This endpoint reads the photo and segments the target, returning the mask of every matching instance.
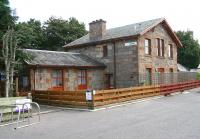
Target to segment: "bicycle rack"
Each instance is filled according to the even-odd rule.
[[[26,127],[36,124],[40,123],[40,105],[39,107],[38,103],[34,102],[27,102],[23,104],[7,105],[4,107],[11,108],[11,122],[5,123],[6,124],[0,124],[0,126],[0,127],[16,124],[16,127],[13,129],[17,129]],[[38,115],[38,121],[33,123],[30,123],[30,118],[32,115],[32,113],[31,109],[29,109],[33,106],[31,105],[35,105],[36,106],[38,110],[36,115]],[[28,124],[21,126],[19,126],[19,123],[27,121],[25,120],[25,116],[22,120],[20,120],[20,116],[23,115],[24,115],[26,109],[27,111],[28,109],[28,118],[27,116],[28,120],[27,119],[28,123]],[[14,111],[14,109],[18,108],[16,109],[18,109],[17,120],[18,121],[14,121],[13,117]],[[1,111],[0,114],[0,123],[2,123],[1,122],[3,119],[3,111]],[[22,105],[22,109],[19,107],[19,105]],[[26,105],[30,105],[30,108],[28,106]],[[27,109],[24,108],[26,107]],[[22,110],[22,112],[20,111]]]
[[[21,126],[19,126],[20,119],[21,111],[19,111],[17,121],[17,125],[15,129],[23,128],[26,127],[36,124],[40,123],[40,105],[39,107],[38,103],[34,102],[28,102],[24,103],[22,107],[23,113],[24,115],[24,109],[25,111],[24,107],[28,104],[30,104],[32,108],[33,103],[38,109],[38,113],[37,111],[38,119],[38,121],[33,123],[30,123],[30,117],[32,116],[32,112],[29,108],[28,111],[28,121],[27,119],[28,123],[28,124]]]
[[[14,109],[17,109],[15,108],[20,109],[19,107],[19,103],[18,105],[6,105],[2,107],[11,108],[11,122],[6,123],[4,124],[0,124],[0,127],[11,125],[17,123],[17,121],[14,121],[13,117],[14,111]],[[3,121],[3,109],[0,114],[1,118],[0,116],[0,122]],[[20,121],[18,122],[22,122],[24,121]]]

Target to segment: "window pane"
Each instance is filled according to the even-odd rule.
[[[149,50],[148,47],[145,47],[145,54],[149,54]]]
[[[84,78],[82,78],[82,84],[86,84],[86,79]]]
[[[157,51],[157,55],[160,56],[160,39],[158,37],[156,40]]]
[[[171,47],[172,46],[168,45],[168,50],[169,48],[168,52],[168,56],[171,57]]]
[[[149,39],[145,39],[145,54],[151,54],[151,41]]]
[[[149,40],[147,39],[145,39],[145,46],[149,46]]]
[[[108,53],[108,51],[107,46],[103,46],[103,56],[106,57]]]
[[[53,88],[55,86],[61,86],[62,84],[62,70],[53,70],[52,73],[52,84]]]
[[[81,85],[86,85],[86,70],[79,70],[78,75],[78,84]]]
[[[164,57],[164,41],[165,40],[161,39],[161,49],[162,53],[161,51],[161,56]]]

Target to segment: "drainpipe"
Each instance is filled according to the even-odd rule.
[[[35,92],[35,71],[36,69],[34,67],[33,72],[33,78],[34,84],[33,89]]]
[[[114,67],[113,74],[113,84],[115,89],[116,87],[116,45],[114,41],[113,43],[113,54],[114,52],[113,57],[113,69]]]

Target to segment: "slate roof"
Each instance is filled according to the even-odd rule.
[[[178,63],[177,62],[178,71],[183,72],[188,72],[189,70],[185,67],[182,65]]]
[[[143,34],[150,30],[157,25],[163,22],[164,22],[170,33],[172,38],[173,38],[177,45],[177,46],[182,47],[182,45],[180,41],[169,25],[165,19],[166,18],[158,18],[156,19],[150,20],[141,22],[128,25],[115,28],[108,29],[106,30],[106,34],[100,38],[99,38],[96,40],[92,40],[89,38],[89,34],[86,35],[62,47],[68,48],[78,46],[86,45],[91,43],[95,43],[105,41],[122,38],[134,36],[144,35]]]
[[[25,49],[22,51],[28,54],[32,57],[31,60],[27,60],[25,61],[28,65],[37,66],[52,66],[57,67],[55,66],[72,67],[105,67],[105,65],[104,64],[97,61],[85,55],[79,53],[65,52],[52,51],[40,50],[29,49]]]
[[[166,20],[163,18],[157,18],[159,19],[150,20],[142,22],[132,24],[120,27],[110,29],[106,30],[106,34],[101,38],[98,40],[90,40],[89,38],[89,34],[86,35],[64,46],[65,47],[75,46],[77,45],[90,43],[99,41],[108,40],[112,39],[125,37],[134,36],[138,35],[150,27],[154,26],[154,25],[159,23],[164,20]]]

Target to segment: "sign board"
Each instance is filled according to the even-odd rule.
[[[87,101],[91,101],[92,99],[92,92],[90,91],[86,91],[86,99]]]
[[[132,46],[137,45],[137,41],[129,41],[131,42],[127,42],[123,45],[128,46]]]

